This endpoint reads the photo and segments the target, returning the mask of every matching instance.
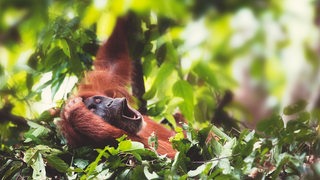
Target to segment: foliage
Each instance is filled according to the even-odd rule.
[[[174,147],[179,151],[173,160],[158,155],[152,150],[145,149],[141,143],[133,142],[122,137],[118,139],[119,143],[117,148],[107,146],[103,149],[97,149],[93,151],[89,146],[71,150],[61,144],[62,139],[57,134],[49,122],[41,124],[35,123],[30,124],[31,128],[25,135],[26,140],[18,147],[13,148],[6,147],[1,152],[0,161],[3,165],[0,170],[4,179],[23,177],[31,177],[36,179],[48,177],[76,179],[125,179],[133,177],[147,179],[175,179],[179,178],[222,179],[226,178],[231,179],[264,179],[269,178],[273,179],[278,177],[285,178],[298,178],[315,179],[319,178],[319,162],[312,163],[314,157],[318,154],[320,145],[319,136],[315,127],[311,126],[306,112],[297,110],[294,113],[298,116],[284,128],[283,121],[279,116],[275,116],[260,123],[258,127],[259,132],[244,130],[236,137],[225,134],[218,127],[210,125],[200,130],[196,130],[184,124],[187,137],[183,138],[177,135],[171,139]]]
[[[283,32],[292,30],[279,20],[282,15],[286,14],[285,5],[276,1],[258,1],[252,2],[188,0],[176,1],[121,0],[101,1],[44,1],[2,0],[0,4],[0,52],[0,104],[0,175],[2,179],[19,179],[25,177],[36,179],[133,179],[272,179],[285,178],[300,179],[320,179],[319,154],[320,150],[319,127],[319,110],[307,111],[308,102],[301,100],[283,109],[283,113],[278,112],[280,101],[272,110],[274,115],[258,123],[255,130],[244,129],[235,132],[229,122],[236,123],[228,114],[233,112],[236,119],[249,119],[253,115],[232,104],[225,109],[222,96],[225,91],[237,89],[237,82],[232,75],[232,67],[237,60],[242,58],[251,60],[247,70],[255,83],[272,97],[279,101],[284,92],[286,85],[279,61],[284,59],[278,56],[293,39],[286,37],[273,39],[266,27],[271,24],[273,30]],[[127,13],[131,14],[136,18],[131,26],[129,47],[134,60],[141,60],[146,90],[142,98],[147,101],[147,113],[158,121],[165,118],[174,125],[177,135],[171,139],[173,146],[178,152],[173,160],[157,155],[153,149],[146,149],[139,143],[120,138],[118,147],[107,146],[102,149],[93,149],[89,147],[69,149],[57,130],[54,122],[60,120],[56,116],[59,112],[45,111],[51,107],[61,105],[72,89],[66,85],[74,86],[73,78],[79,79],[83,76],[83,72],[91,68],[92,62],[99,43],[111,32],[116,18]],[[310,46],[308,37],[301,40],[306,45],[299,49],[305,53],[316,72],[318,65],[316,60],[317,55]],[[188,119],[188,125],[176,126],[173,115],[177,109]],[[214,121],[218,109],[223,116],[219,116],[222,125]],[[243,15],[254,20],[241,24]],[[285,124],[283,117],[289,115],[293,119]],[[150,137],[150,143],[156,144],[156,137]]]

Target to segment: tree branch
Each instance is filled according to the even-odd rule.
[[[15,124],[19,126],[19,127],[24,129],[29,127],[26,119],[20,116],[13,115],[11,112],[13,105],[9,103],[8,103],[4,105],[2,109],[0,109],[0,122],[3,122],[10,121]]]
[[[146,114],[147,110],[147,103],[145,99],[143,99],[143,96],[145,92],[145,88],[143,76],[143,71],[141,61],[141,59],[136,59],[133,61],[134,71],[132,81],[132,92],[135,97],[139,100],[139,112],[143,114]]]

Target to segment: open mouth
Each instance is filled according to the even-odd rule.
[[[126,119],[133,120],[141,120],[142,116],[141,115],[138,111],[134,109],[129,106],[126,99],[124,98],[122,101],[122,117]]]

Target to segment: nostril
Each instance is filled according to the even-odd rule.
[[[88,106],[88,108],[90,111],[94,111],[96,108],[97,107],[93,104],[92,104]]]
[[[114,101],[111,101],[105,106],[110,107],[113,102]]]

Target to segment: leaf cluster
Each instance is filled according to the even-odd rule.
[[[61,136],[57,136],[56,127],[50,121],[39,123],[30,123],[30,129],[25,135],[25,142],[18,147],[3,147],[0,155],[2,179],[25,177],[42,178],[53,177],[63,179],[123,179],[132,178],[155,179],[185,179],[189,178],[202,179],[274,179],[279,177],[284,178],[319,178],[319,163],[312,160],[318,156],[320,144],[319,135],[315,127],[310,124],[311,120],[304,110],[302,101],[284,109],[285,114],[292,113],[296,114],[296,118],[289,122],[285,128],[282,120],[278,115],[259,123],[258,132],[246,130],[242,131],[236,138],[225,133],[215,126],[211,125],[201,129],[195,130],[187,125],[183,126],[186,137],[181,136],[182,131],[171,139],[174,148],[178,151],[174,159],[168,159],[165,155],[159,156],[153,149],[145,149],[141,143],[127,140],[125,136],[118,139],[119,143],[117,147],[107,146],[103,149],[96,149],[95,151],[88,147],[84,147],[76,149],[68,149],[64,144],[64,140]],[[150,137],[150,144],[158,140],[154,137]]]
[[[84,70],[90,69],[92,65],[92,57],[96,52],[98,47],[98,43],[96,40],[96,35],[92,29],[85,29],[80,27],[80,21],[78,17],[67,19],[59,17],[53,21],[43,30],[39,39],[37,48],[33,54],[29,58],[28,64],[36,73],[32,75],[35,76],[48,72],[52,72],[52,79],[48,81],[38,88],[39,91],[47,86],[51,86],[52,96],[54,96],[59,89],[65,78],[73,75],[78,77],[82,77]],[[37,91],[34,91],[35,94]]]

